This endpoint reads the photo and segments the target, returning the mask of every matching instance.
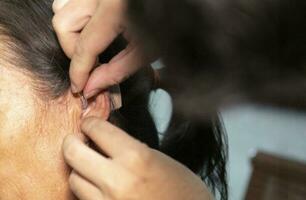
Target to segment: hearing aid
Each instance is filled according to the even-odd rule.
[[[88,107],[88,101],[85,97],[83,93],[84,92],[80,92],[79,94],[81,101],[81,106],[83,111],[85,111]]]
[[[117,85],[110,87],[110,97],[109,95],[111,106],[111,110],[116,110],[121,108],[122,106],[122,100],[120,88],[118,85]],[[88,101],[85,97],[83,93],[83,92],[78,93],[78,94],[80,97],[82,110],[85,111],[88,107]]]

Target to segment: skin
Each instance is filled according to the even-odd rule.
[[[47,102],[40,100],[31,86],[32,80],[22,72],[10,67],[6,67],[4,63],[0,63],[0,74],[5,74],[5,76],[0,76],[0,175],[0,200],[19,199],[51,199],[75,199],[69,190],[68,183],[68,178],[70,173],[70,169],[65,163],[62,154],[61,146],[65,136],[69,133],[79,133],[79,120],[81,112],[79,102],[73,95],[67,95],[59,100]],[[84,136],[79,135],[77,137],[84,141]]]
[[[129,199],[133,200],[144,199],[150,200],[183,199],[195,200],[200,199],[212,199],[209,192],[200,179],[185,167],[167,156],[148,147],[130,136],[118,128],[105,121],[109,114],[110,108],[108,93],[102,93],[92,100],[87,110],[82,115],[80,100],[69,92],[61,98],[47,102],[40,99],[32,87],[33,79],[15,68],[7,68],[0,64],[0,72],[7,75],[0,77],[0,183],[0,200],[7,200],[54,199],[71,200],[76,198],[72,195],[72,191],[79,200],[118,200]],[[90,148],[86,144],[85,137],[81,134],[81,130],[104,152],[104,156]],[[66,163],[73,168],[72,174],[70,169]],[[83,121],[79,127],[81,118],[85,118]]]
[[[91,149],[74,136],[67,136],[63,145],[65,160],[74,170],[69,179],[70,186],[75,195],[82,200],[89,200],[93,199],[104,200],[139,200],[143,199],[150,200],[168,200],[172,199],[183,200],[209,200],[213,199],[209,191],[202,182],[202,180],[185,167],[169,157],[155,150],[151,149],[145,145],[129,136],[128,134],[107,122],[95,117],[91,117],[83,120],[81,127],[84,134],[90,138],[104,153],[103,155]]]

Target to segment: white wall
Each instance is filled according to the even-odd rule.
[[[230,200],[238,200],[243,199],[251,171],[250,159],[258,149],[286,156],[290,158],[306,161],[306,114],[298,113],[292,111],[282,110],[278,110],[270,108],[251,105],[246,105],[224,111],[222,115],[228,135],[229,149],[229,172]]]

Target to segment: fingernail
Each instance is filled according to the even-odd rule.
[[[79,91],[77,87],[74,83],[71,83],[71,89],[72,93],[78,93]]]
[[[100,90],[99,89],[95,89],[93,90],[92,90],[88,92],[84,92],[84,94],[85,98],[89,99],[90,98],[97,94]]]

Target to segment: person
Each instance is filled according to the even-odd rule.
[[[0,46],[1,50],[0,61],[0,152],[0,199],[6,200],[13,199],[74,199],[78,197],[82,199],[102,199],[104,194],[99,191],[88,182],[80,181],[81,174],[85,168],[72,171],[66,164],[62,154],[62,144],[66,135],[65,150],[65,161],[73,165],[75,157],[79,152],[90,153],[90,157],[83,157],[87,172],[97,172],[101,170],[100,166],[90,162],[101,162],[105,175],[109,175],[109,183],[118,184],[128,184],[138,179],[125,179],[128,174],[132,177],[132,171],[121,168],[119,163],[127,163],[142,170],[144,176],[150,176],[165,166],[169,167],[168,173],[175,167],[186,175],[186,182],[192,180],[197,182],[199,187],[192,190],[200,190],[203,196],[209,196],[208,188],[202,186],[202,181],[191,172],[200,173],[204,164],[209,167],[203,174],[207,182],[211,184],[211,189],[218,189],[224,186],[223,174],[212,174],[217,170],[225,174],[225,158],[221,156],[224,150],[221,138],[223,132],[210,132],[210,123],[206,126],[200,125],[189,132],[194,133],[204,131],[208,132],[201,137],[207,146],[205,152],[197,154],[196,162],[189,160],[192,150],[198,148],[197,144],[190,145],[186,140],[185,147],[179,148],[185,152],[178,151],[177,146],[173,146],[173,139],[169,138],[164,144],[160,145],[158,140],[156,127],[148,110],[149,92],[157,87],[154,78],[154,71],[150,68],[144,68],[120,84],[121,93],[123,106],[118,110],[111,110],[112,91],[107,89],[100,91],[88,99],[88,107],[85,112],[81,108],[81,103],[79,95],[74,95],[70,90],[69,67],[69,60],[61,49],[51,24],[52,14],[52,1],[21,0],[0,0]],[[82,120],[89,117],[106,120],[130,134],[120,136],[126,149],[121,159],[111,160],[113,153],[123,153],[114,151],[105,151],[87,139],[82,133],[80,125]],[[167,161],[164,166],[149,166],[138,159],[135,153],[134,148],[146,150],[150,149],[154,157]],[[104,53],[98,56],[101,62],[107,62],[126,45],[124,40],[118,38]],[[111,136],[117,134],[119,129],[108,123],[109,128],[113,129],[112,135],[104,135],[107,147],[116,146],[118,141],[113,140]],[[75,149],[69,142],[76,142],[83,147]],[[176,174],[168,174],[168,179],[175,182]],[[182,183],[180,187],[188,193],[188,184]],[[118,197],[126,193],[118,190],[112,198]],[[74,197],[69,188],[69,174],[72,188],[76,195]],[[110,169],[119,169],[116,174],[108,173]],[[171,190],[179,185],[170,184],[167,189]],[[91,129],[89,125],[82,124],[82,129]],[[190,126],[183,124],[187,128],[175,131],[182,133]],[[100,154],[110,157],[104,160],[100,158]],[[80,187],[90,193],[78,192]],[[173,160],[158,151],[173,156]],[[159,184],[167,182],[164,178]],[[178,164],[175,159],[183,164]],[[111,161],[118,162],[115,165]],[[105,167],[109,163],[109,169]]]
[[[290,1],[244,1],[240,0],[218,1],[191,1],[181,0],[175,1],[143,0],[134,0],[130,1],[118,0],[109,1],[55,0],[53,6],[55,13],[53,23],[62,46],[67,55],[71,57],[70,74],[74,92],[83,91],[89,97],[101,89],[122,81],[136,70],[146,58],[157,53],[162,59],[166,66],[165,78],[169,88],[173,91],[175,108],[183,115],[203,122],[220,107],[236,102],[248,100],[271,105],[299,109],[305,109],[305,43],[306,37],[305,18],[305,2],[296,0]],[[169,184],[161,184],[158,180],[165,178],[169,168],[163,165],[169,160],[154,158],[155,164],[164,166],[160,173],[145,179],[147,187],[136,187],[104,184],[110,194],[119,189],[125,190],[125,196],[134,199],[193,199],[186,195],[192,193],[200,199],[201,192],[190,189],[187,193],[182,194],[180,189],[167,190],[167,197],[161,195],[165,192],[163,189],[153,192],[147,188],[161,188]],[[106,48],[117,35],[121,33],[129,38],[131,45],[114,58],[112,62],[106,63],[92,71],[96,56]],[[86,125],[90,124],[91,129],[83,130],[88,135],[104,135],[113,130],[106,122],[92,118],[82,122]],[[123,141],[118,138],[126,133],[117,129],[118,135],[113,134],[113,139],[121,140],[111,148],[123,152],[127,149],[121,144],[132,140]],[[171,171],[181,178],[175,179],[178,186],[185,181],[186,177],[174,166]],[[109,150],[107,146],[103,145],[103,137],[95,136],[94,140],[99,143],[102,149]],[[98,173],[93,180],[103,182],[108,177]],[[143,162],[147,161],[146,156],[143,157],[143,149],[138,149],[138,158]],[[76,158],[70,166],[81,168],[81,164]],[[189,181],[189,188],[197,188],[199,184],[193,181]],[[134,177],[143,178],[141,169],[136,168],[138,172]],[[78,185],[82,179],[75,179],[71,185]],[[76,191],[86,193],[80,186]],[[84,176],[91,181],[91,177],[84,172]],[[137,197],[129,196],[136,193],[142,194]],[[127,168],[126,163],[122,163],[120,167]],[[69,142],[77,148],[82,146]],[[118,173],[115,169],[110,173]],[[104,187],[98,187],[103,192]],[[180,197],[175,196],[179,192]]]

